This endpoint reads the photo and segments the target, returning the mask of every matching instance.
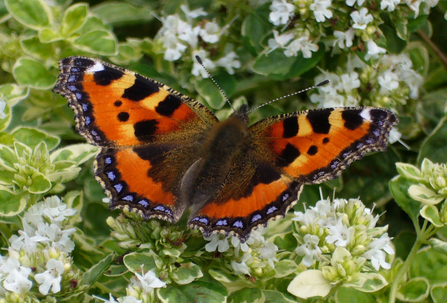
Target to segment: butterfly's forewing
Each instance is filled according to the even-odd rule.
[[[187,167],[181,167],[182,161],[191,162],[195,155],[191,153],[185,154],[198,139],[204,131],[217,122],[217,117],[203,105],[175,91],[163,84],[130,71],[98,60],[84,57],[69,57],[60,61],[60,74],[54,90],[68,99],[70,107],[74,110],[77,130],[89,143],[102,147],[96,159],[96,177],[110,197],[110,209],[127,207],[141,212],[145,218],[156,217],[175,222],[180,217],[184,207],[178,203],[175,193],[175,187],[180,175]]]

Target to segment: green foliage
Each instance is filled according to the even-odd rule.
[[[90,301],[93,296],[138,297],[144,302],[314,302],[317,296],[326,302],[444,302],[447,297],[446,277],[447,251],[447,146],[446,83],[445,40],[440,33],[446,32],[445,3],[435,1],[358,1],[333,0],[324,15],[317,17],[316,0],[300,1],[286,0],[294,13],[283,20],[272,20],[273,1],[215,1],[199,0],[72,3],[68,0],[0,0],[0,221],[2,256],[20,259],[22,266],[34,268],[28,279],[34,281],[33,287],[19,295],[10,291],[0,302],[23,302]],[[398,132],[410,149],[395,144],[384,153],[371,155],[351,166],[340,178],[321,185],[324,195],[361,199],[380,216],[380,225],[389,224],[389,233],[394,239],[397,257],[385,259],[392,268],[377,270],[362,253],[339,248],[333,243],[323,242],[328,229],[309,228],[292,221],[292,215],[270,223],[264,234],[247,245],[217,237],[204,240],[200,233],[184,229],[185,221],[174,224],[154,220],[146,221],[126,209],[111,214],[101,201],[105,196],[94,176],[92,160],[98,149],[85,143],[75,130],[74,116],[65,99],[51,91],[59,73],[58,60],[71,55],[88,56],[115,63],[166,84],[212,108],[220,119],[232,114],[223,95],[196,64],[195,55],[199,55],[236,108],[247,102],[251,108],[329,78],[332,83],[303,95],[282,100],[251,113],[252,122],[277,114],[324,106],[377,106],[389,108],[399,116]],[[19,257],[7,250],[17,238],[30,230],[23,221],[44,198],[47,205],[56,193],[77,214],[63,220],[75,246],[73,251],[48,250],[45,254],[21,252]],[[65,267],[60,291],[43,294],[34,276],[45,273],[48,259],[62,260]],[[305,266],[297,248],[303,246],[305,234],[319,235],[323,250],[318,261]],[[362,241],[384,233],[387,227],[366,228],[359,223],[352,232],[357,242],[349,248],[361,247]],[[319,186],[306,186],[300,199],[308,209],[320,199]],[[366,7],[372,19],[364,28],[354,27],[352,14]],[[196,40],[172,30],[172,24],[181,24],[184,30],[197,31]],[[132,284],[136,277],[147,275],[153,286]],[[345,214],[344,220],[356,218],[355,209]],[[217,33],[204,31],[211,23],[218,27]],[[170,45],[166,36],[173,34],[176,40]],[[395,2],[395,8],[380,7],[389,2]],[[303,203],[298,203],[295,210],[303,210]],[[47,217],[44,224],[52,225]],[[37,244],[40,250],[46,243]]]

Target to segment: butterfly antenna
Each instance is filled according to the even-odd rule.
[[[277,98],[265,103],[251,109],[247,111],[247,114],[253,111],[270,104],[282,99],[283,99],[299,94],[321,86],[325,85],[330,82],[329,80],[325,80],[315,85],[299,91]]]
[[[235,110],[233,106],[223,90],[222,89],[214,79],[211,74],[204,65],[201,59],[197,54],[195,57],[197,61],[204,69],[205,70],[212,81],[216,86],[219,90],[226,100],[227,102],[233,110],[234,112]]]

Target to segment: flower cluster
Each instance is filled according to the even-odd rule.
[[[278,260],[276,257],[276,252],[278,251],[278,247],[273,243],[266,241],[263,235],[264,231],[262,228],[253,231],[247,241],[243,243],[235,236],[229,236],[227,237],[221,234],[215,234],[208,238],[205,238],[209,243],[205,245],[206,252],[214,252],[216,251],[223,254],[223,259],[232,260],[228,264],[229,270],[238,275],[250,275],[258,278],[263,276],[268,272],[275,269],[275,264]]]
[[[358,199],[336,199],[332,202],[327,199],[318,201],[315,207],[311,207],[304,212],[295,212],[296,230],[295,236],[300,244],[295,251],[302,259],[301,263],[306,267],[313,267],[319,270],[322,277],[329,283],[350,282],[357,280],[365,279],[364,273],[374,270],[378,271],[381,267],[385,269],[390,269],[390,265],[386,260],[386,254],[393,255],[394,251],[390,244],[390,239],[387,233],[387,227],[376,227],[376,223],[379,217],[372,214],[372,210],[368,208]]]
[[[401,176],[416,183],[410,186],[408,190],[409,195],[415,200],[427,205],[435,205],[447,200],[447,168],[446,164],[440,164],[431,162],[429,159],[424,159],[421,165],[421,169],[420,170],[416,167],[410,164],[402,163],[396,163],[397,169]]]
[[[68,219],[74,215],[76,210],[67,207],[56,195],[30,207],[24,214],[22,219],[23,229],[18,231],[19,235],[14,235],[9,239],[10,245],[7,255],[0,257],[0,302],[29,302],[35,300],[42,295],[54,294],[61,295],[72,291],[76,286],[79,276],[77,270],[73,268],[70,253],[74,248],[74,243],[70,237],[77,229],[66,227]]]
[[[186,5],[181,5],[180,7],[183,13],[183,18],[178,14],[171,15],[160,18],[163,25],[157,34],[155,41],[162,45],[165,60],[170,61],[174,61],[179,60],[188,50],[190,58],[194,58],[196,55],[200,57],[205,67],[210,70],[214,69],[218,66],[224,67],[229,74],[234,74],[234,68],[241,68],[241,63],[237,59],[237,54],[233,51],[229,51],[218,59],[213,62],[210,58],[209,50],[217,44],[222,35],[224,35],[231,23],[222,28],[214,21],[202,20],[198,18],[208,14],[201,8],[190,11]],[[193,75],[197,76],[201,75],[204,79],[209,76],[196,60],[193,60],[194,64],[191,71]],[[199,37],[204,43],[199,44]]]
[[[269,21],[276,26],[282,26],[280,33],[274,31],[274,38],[269,41],[270,52],[276,48],[283,49],[286,56],[296,56],[300,51],[304,58],[309,58],[319,49],[317,44],[320,40],[342,50],[353,46],[365,53],[365,60],[378,59],[386,53],[386,49],[377,45],[377,37],[384,37],[379,27],[383,22],[380,15],[382,10],[396,15],[396,19],[413,11],[414,18],[418,16],[421,3],[427,3],[424,7],[426,13],[430,8],[437,5],[438,0],[427,1],[419,0],[414,1],[402,0],[380,0],[380,9],[376,8],[376,2],[366,0],[273,0],[270,9]],[[326,29],[323,35],[322,27]],[[333,15],[336,10],[337,16]]]
[[[311,94],[310,98],[313,103],[317,103],[319,107],[362,106],[369,105],[390,108],[394,108],[399,105],[405,104],[409,98],[417,98],[419,90],[423,83],[423,78],[413,69],[412,62],[407,54],[402,54],[398,55],[384,55],[379,61],[379,68],[374,68],[367,65],[355,56],[352,57],[345,68],[338,68],[336,72],[324,72],[315,78],[316,84],[326,79],[330,80],[329,84],[318,87],[318,93]]]

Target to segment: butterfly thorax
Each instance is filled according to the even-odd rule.
[[[218,194],[230,170],[233,166],[237,157],[244,151],[244,147],[247,145],[249,133],[247,124],[248,120],[245,112],[245,108],[242,108],[233,114],[226,120],[216,123],[205,135],[200,144],[200,150],[204,152],[199,159],[195,161],[183,176],[181,184],[181,193],[182,199],[186,199],[191,206],[198,207],[208,202]]]

